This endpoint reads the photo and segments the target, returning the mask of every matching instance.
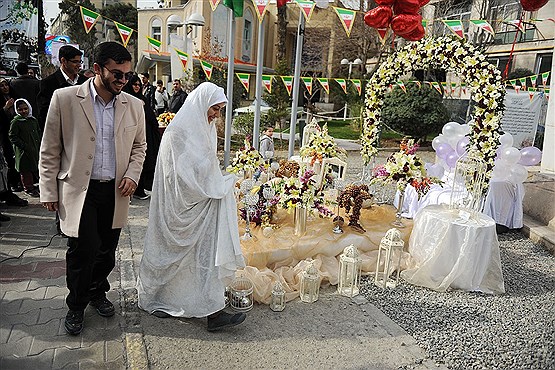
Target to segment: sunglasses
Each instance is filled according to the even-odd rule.
[[[104,66],[101,66],[101,68],[103,68],[110,72],[114,77],[115,79],[119,80],[126,79],[124,80],[129,80],[134,76],[134,72],[130,72],[132,71],[126,73],[116,70],[112,70],[108,69]]]

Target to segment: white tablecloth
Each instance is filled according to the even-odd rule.
[[[525,191],[522,183],[514,184],[508,181],[499,181],[491,180],[484,206],[483,213],[491,217],[497,224],[505,226],[511,229],[517,229],[523,227],[523,210],[522,203]],[[412,186],[407,186],[403,202],[403,211],[402,216],[406,218],[413,218],[419,210],[430,204],[449,204],[452,189],[450,180],[447,180],[443,187],[433,184],[427,194],[418,199],[418,194]],[[395,197],[394,205],[398,205],[399,192]]]
[[[466,222],[460,219],[457,211],[448,209],[447,205],[428,205],[417,213],[414,219],[414,224],[409,243],[409,252],[412,258],[411,267],[401,273],[402,278],[412,284],[426,287],[439,291],[445,291],[449,288],[496,294],[505,293],[499,249],[494,219],[484,214],[477,214],[477,220],[470,220]]]

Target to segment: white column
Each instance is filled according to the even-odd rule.
[[[261,113],[260,111],[262,95],[262,78],[264,58],[264,31],[265,17],[259,22],[258,35],[257,56],[256,77],[255,88],[256,86],[255,95],[255,110],[254,115],[253,138],[253,147],[258,150],[259,148],[260,123]]]
[[[224,154],[224,168],[227,168],[230,162],[231,129],[232,128],[233,110],[232,106],[233,98],[234,61],[234,56],[235,30],[236,26],[235,17],[232,10],[229,8],[229,15],[230,19],[229,23],[228,50],[228,60],[227,83],[227,96],[228,102],[226,110],[225,129]]]
[[[296,46],[295,66],[293,84],[293,99],[291,113],[290,130],[290,134],[288,152],[288,158],[292,157],[294,153],[295,138],[296,130],[297,112],[298,98],[300,87],[300,79],[301,61],[303,41],[304,37],[305,21],[302,8],[301,7],[299,17],[299,22]]]
[[[549,100],[545,124],[545,132],[542,152],[541,173],[555,174],[555,101],[554,103],[555,97],[552,92]],[[552,58],[550,91],[553,92],[555,87],[555,58]]]

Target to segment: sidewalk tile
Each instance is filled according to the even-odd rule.
[[[7,291],[4,296],[2,300],[12,301],[20,299],[35,299],[39,300],[44,298],[46,293],[46,287],[40,287],[32,290],[18,291]]]
[[[100,364],[104,362],[104,342],[100,342],[92,345],[92,346],[85,348],[74,349],[60,348],[55,349],[53,368],[54,369],[66,368],[67,365],[73,364],[77,364],[81,360],[93,361]]]
[[[2,358],[6,357],[15,356],[22,357],[27,355],[29,351],[32,341],[32,336],[23,336],[19,340],[2,344],[0,346],[0,357]]]
[[[7,343],[9,336],[11,332],[12,327],[11,323],[10,325],[5,324],[4,320],[2,318],[2,327],[0,327],[0,344],[5,343]]]
[[[20,313],[24,313],[43,308],[48,308],[57,309],[65,307],[65,300],[61,297],[57,297],[55,298],[38,300],[34,300],[28,299],[23,301],[19,311]]]
[[[24,357],[22,358],[17,358],[12,356],[4,358],[0,358],[0,369],[17,369],[21,370],[25,369],[34,370],[50,369],[52,367],[54,352],[54,350],[49,350],[41,353],[35,356]]]
[[[10,301],[5,301],[3,298],[1,302],[0,300],[0,311],[3,315],[12,314],[16,314],[19,312],[22,305],[23,300],[19,299],[20,300]]]
[[[122,344],[122,329],[118,327],[117,328],[107,329],[100,328],[98,327],[86,326],[81,336],[82,347],[87,347],[95,343],[100,342],[104,342],[111,343],[120,342],[120,347],[119,354],[121,354]],[[85,321],[85,326],[87,323]]]
[[[65,317],[67,313],[67,309],[65,308],[61,308],[55,309],[47,307],[43,308],[39,308],[39,314],[37,322],[37,324],[41,324],[46,323],[53,319],[61,319],[59,320],[65,319]]]
[[[122,357],[116,360],[109,362],[100,363],[88,362],[90,361],[80,363],[79,370],[118,370],[125,369],[126,365]]]
[[[33,325],[37,324],[39,316],[39,310],[23,314],[7,315],[2,315],[2,325],[6,324],[10,325],[21,324],[29,325]]]
[[[81,348],[81,339],[79,336],[61,335],[40,335],[34,337],[29,351],[29,355],[36,355],[46,350],[59,348],[76,349]]]
[[[123,352],[124,354],[125,348],[123,343],[123,339],[118,341],[106,341],[105,344],[106,355],[105,357],[106,361],[110,362],[115,361],[122,358]]]
[[[28,280],[13,282],[6,282],[0,283],[0,298],[4,296],[5,292],[10,291],[23,291],[27,290],[31,282],[31,280],[26,279]]]
[[[13,325],[11,334],[7,343],[19,341],[18,340],[27,336],[48,335],[52,335],[57,332],[60,324],[60,319],[53,319],[48,322],[43,324],[29,325],[21,324],[17,324]]]

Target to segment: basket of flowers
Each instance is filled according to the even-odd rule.
[[[332,136],[328,132],[327,124],[325,124],[322,129],[323,130],[313,132],[308,143],[300,149],[300,156],[306,158],[310,158],[310,164],[313,165],[316,161],[321,162],[325,158],[330,158],[337,157],[343,160],[347,159],[345,150],[339,147]]]

